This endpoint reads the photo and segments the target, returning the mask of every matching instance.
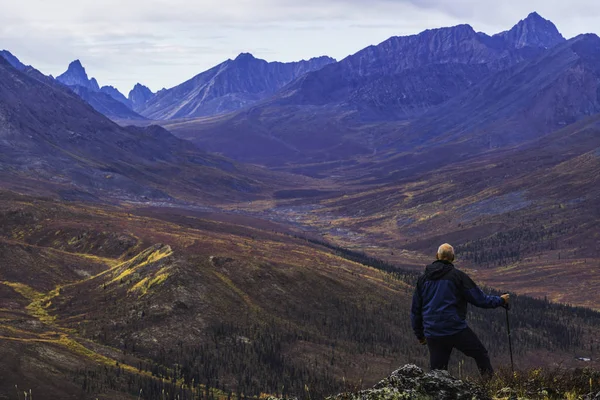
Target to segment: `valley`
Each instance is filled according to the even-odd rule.
[[[11,52],[0,52],[0,359],[0,398],[73,399],[265,399],[270,396],[314,400],[371,386],[400,366],[411,362],[426,367],[429,351],[414,338],[409,319],[414,283],[441,243],[450,242],[457,251],[456,266],[468,272],[488,293],[511,293],[514,356],[518,371],[586,368],[599,369],[600,277],[600,38],[592,33],[566,39],[552,23],[534,12],[505,32],[489,35],[461,25],[390,38],[338,61],[326,56],[295,62],[267,62],[244,52],[174,87],[156,92],[138,83],[126,98],[113,86],[100,86],[77,59],[56,79],[20,62]],[[511,374],[504,311],[470,308],[468,320],[487,348],[500,374]],[[456,353],[448,366],[452,375],[477,379],[475,363]]]
[[[346,390],[359,383],[370,385],[394,366],[408,362],[424,362],[425,350],[415,345],[407,316],[415,273],[397,269],[368,258],[322,245],[315,239],[304,239],[301,232],[277,223],[214,213],[155,208],[93,206],[1,193],[2,239],[2,346],[5,356],[26,350],[18,364],[4,364],[1,392],[9,393],[16,383],[21,388],[33,388],[40,399],[45,391],[71,396],[102,394],[106,398],[132,398],[141,390],[147,395],[163,391],[187,396],[206,391],[225,398],[236,391],[252,396],[266,390],[272,394],[302,393],[306,384],[314,397]],[[515,335],[518,363],[523,368],[535,366],[530,356],[565,365],[579,365],[573,354],[583,354],[600,325],[600,314],[553,305],[519,296],[515,301]],[[492,332],[502,332],[503,314],[473,311],[472,325],[481,332],[498,364],[505,360],[507,343],[488,337],[482,324],[493,326]],[[536,325],[546,323],[545,338],[534,334]],[[565,328],[571,332],[569,340],[563,335]],[[45,389],[36,382],[47,382]]]

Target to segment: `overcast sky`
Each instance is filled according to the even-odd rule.
[[[508,29],[534,10],[554,22],[565,37],[570,38],[580,33],[597,32],[600,28],[600,2],[591,0],[272,0],[0,0],[0,48],[9,50],[24,62],[55,76],[63,72],[71,60],[80,59],[90,76],[96,77],[101,85],[114,85],[126,95],[137,81],[145,84],[155,91],[163,87],[172,87],[217,64],[242,52],[249,52],[268,61],[293,61],[326,54],[341,59],[371,44],[377,44],[391,36],[413,34],[429,28],[468,23],[477,30],[491,34]]]

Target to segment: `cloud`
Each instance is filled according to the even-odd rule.
[[[600,3],[578,0],[568,2],[551,0],[502,0],[301,0],[157,0],[55,0],[51,2],[36,0],[0,0],[0,48],[7,48],[25,62],[54,75],[63,72],[70,61],[79,57],[90,75],[96,77],[101,84],[112,84],[125,93],[138,81],[156,89],[173,86],[241,52],[247,51],[268,60],[291,61],[326,54],[340,59],[369,45],[379,43],[391,36],[417,33],[428,28],[468,23],[478,30],[490,33],[506,30],[534,10],[554,21],[565,36],[570,37],[582,32],[594,32],[600,12]]]

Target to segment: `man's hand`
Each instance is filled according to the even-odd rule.
[[[419,343],[422,345],[426,345],[427,343],[427,341],[425,337],[424,337],[420,339],[419,338]]]
[[[510,294],[504,294],[500,296],[503,300],[505,305],[509,304],[510,296]]]

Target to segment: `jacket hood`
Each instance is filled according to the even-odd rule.
[[[428,280],[439,280],[449,272],[454,269],[453,264],[448,261],[442,260],[438,260],[433,263],[427,266],[425,270],[425,274]]]

